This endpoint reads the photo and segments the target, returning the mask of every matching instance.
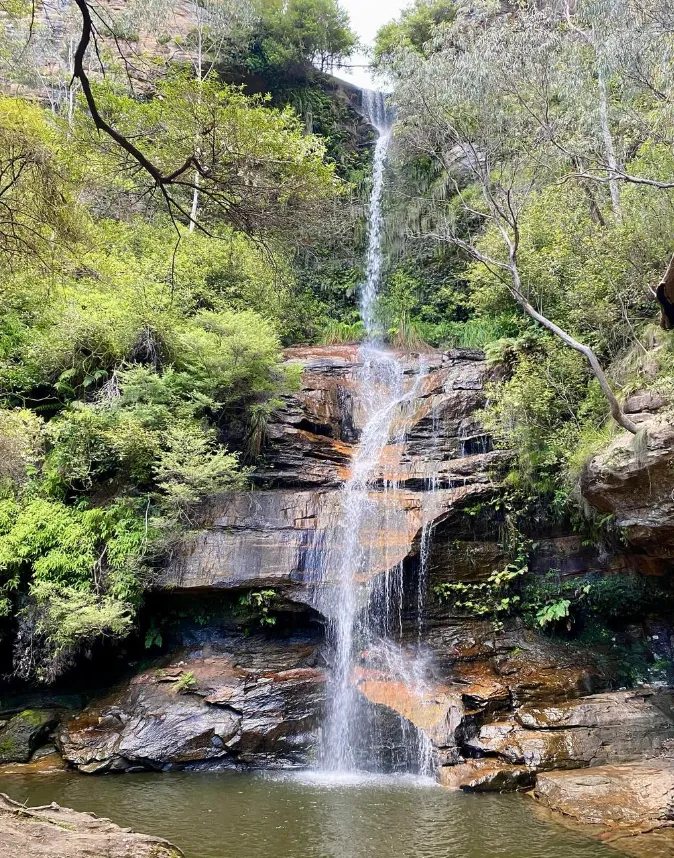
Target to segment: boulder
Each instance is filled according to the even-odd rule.
[[[666,404],[666,400],[660,395],[656,393],[647,391],[641,391],[630,396],[625,402],[623,408],[624,412],[628,414],[642,414],[646,412],[653,414],[661,410]]]
[[[107,819],[61,807],[54,803],[39,807],[28,807],[12,800],[4,794],[0,794],[0,854],[5,858],[91,858],[98,855],[107,858],[182,858],[183,853],[167,841],[160,838],[134,833],[127,829],[121,828]]]
[[[483,725],[477,735],[466,743],[473,753],[498,757],[512,764],[523,765],[539,770],[578,768],[650,757],[658,753],[674,734],[674,721],[671,715],[671,694],[627,692],[611,692],[556,704],[523,706],[508,718]]]
[[[657,417],[643,424],[646,435],[644,448],[638,451],[639,443],[631,434],[625,432],[616,437],[602,453],[594,457],[585,468],[581,480],[581,489],[584,499],[602,514],[613,514],[616,525],[623,528],[630,543],[642,549],[652,557],[674,558],[674,426]]]
[[[24,763],[28,762],[36,749],[47,741],[50,733],[55,727],[60,719],[58,713],[52,710],[42,710],[26,709],[13,716],[0,731],[0,764],[13,762]]]
[[[61,725],[55,737],[61,753],[70,764],[87,773],[145,768],[164,769],[201,765],[289,767],[308,763],[314,751],[325,695],[325,671],[316,664],[316,645],[311,643],[272,643],[261,640],[242,639],[230,642],[230,650],[218,652],[206,649],[173,658],[172,662],[141,673],[127,687],[88,708],[81,715]]]
[[[670,821],[674,816],[674,758],[661,758],[633,764],[599,766],[588,770],[539,773],[534,793],[535,797],[547,807],[583,822],[595,824],[628,825],[636,823]]]
[[[471,759],[457,765],[441,767],[438,772],[438,782],[449,789],[476,792],[492,792],[513,791],[531,788],[535,781],[535,769],[525,766],[512,765],[491,759]]]

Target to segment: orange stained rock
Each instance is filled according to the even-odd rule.
[[[359,345],[356,343],[348,344],[322,345],[297,346],[288,348],[284,350],[284,356],[289,360],[315,360],[336,359],[355,363],[359,363]]]
[[[380,678],[384,675],[380,671],[357,667],[352,676],[352,680],[360,692],[372,703],[384,706],[396,712],[420,729],[431,735],[441,730],[447,723],[450,709],[455,702],[447,693],[447,688],[442,686],[416,690],[400,680]]]

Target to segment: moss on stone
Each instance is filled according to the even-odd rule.
[[[46,721],[50,719],[52,713],[47,713],[37,710],[27,709],[19,713],[15,718],[23,721],[29,725],[36,727],[40,727]],[[12,719],[13,722],[16,719]]]

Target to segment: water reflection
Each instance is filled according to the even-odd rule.
[[[180,847],[188,858],[401,858],[612,858],[614,850],[534,817],[530,799],[518,795],[480,796],[450,793],[423,780],[371,777],[356,779],[318,777],[314,775],[251,775],[228,772],[120,775],[94,778],[73,774],[33,776],[0,775],[0,791],[33,805],[55,802],[81,810],[89,810],[140,831],[166,837]]]

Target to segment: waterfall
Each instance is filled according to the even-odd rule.
[[[365,731],[362,700],[352,680],[361,650],[372,649],[408,684],[419,684],[414,665],[406,663],[400,649],[387,639],[388,634],[402,627],[402,563],[386,572],[382,595],[377,596],[369,571],[377,540],[381,538],[378,526],[383,493],[388,489],[378,475],[378,465],[392,434],[404,421],[406,404],[414,400],[425,371],[423,360],[411,382],[406,379],[402,359],[383,345],[383,333],[376,317],[382,267],[382,198],[386,160],[392,124],[383,93],[364,93],[364,108],[379,134],[374,152],[372,186],[369,208],[366,276],[360,292],[360,309],[367,336],[359,351],[360,367],[357,377],[357,394],[365,414],[365,420],[341,496],[341,514],[324,555],[321,591],[317,599],[328,622],[328,637],[333,655],[332,676],[328,712],[324,728],[323,767],[329,772],[348,773],[357,769],[356,748]],[[408,722],[400,719],[402,732],[406,734],[406,744],[414,747],[419,769],[428,769],[430,757],[430,743]],[[384,496],[384,505],[389,503],[389,493]],[[397,498],[392,490],[391,505]]]
[[[366,277],[361,289],[360,304],[361,316],[366,329],[368,340],[378,341],[382,338],[375,319],[376,300],[378,296],[383,258],[382,249],[382,219],[381,208],[384,178],[384,170],[391,132],[391,116],[387,109],[384,94],[379,92],[363,91],[363,106],[371,122],[377,130],[379,135],[375,147],[373,159],[372,187],[369,206],[368,221],[368,239]]]

